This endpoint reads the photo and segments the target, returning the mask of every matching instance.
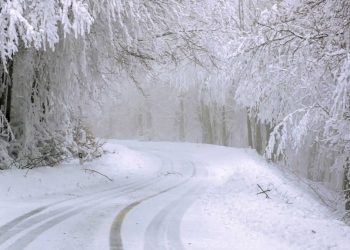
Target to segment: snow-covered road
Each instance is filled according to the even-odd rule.
[[[29,172],[18,170],[12,170],[0,173],[0,249],[8,250],[27,249],[70,249],[161,250],[204,249],[213,250],[228,249],[350,249],[350,229],[321,204],[308,188],[291,176],[287,176],[273,166],[266,163],[251,150],[204,145],[167,143],[111,142],[107,146],[108,154],[100,159],[82,166],[71,163],[56,169],[40,169]],[[259,191],[257,184],[269,191],[270,200],[263,195],[256,195]],[[99,172],[113,179],[112,183]]]

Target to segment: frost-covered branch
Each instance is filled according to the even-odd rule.
[[[29,1],[19,0],[0,0],[0,57],[1,61],[5,62],[13,57],[19,50],[21,46],[30,47],[37,49],[46,49],[47,45],[52,49],[59,42],[60,36],[60,27],[62,27],[64,36],[73,33],[76,37],[85,35],[90,29],[93,19],[89,12],[89,8],[88,4],[81,0],[48,0],[44,1],[38,0]]]
[[[11,127],[2,111],[0,109],[0,139],[4,139],[8,142],[15,140],[15,137],[12,131]]]

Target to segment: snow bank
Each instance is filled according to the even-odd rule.
[[[213,183],[206,194],[202,196],[200,200],[195,203],[185,216],[182,228],[184,243],[187,249],[246,249],[254,249],[258,250],[265,249],[313,249],[317,250],[324,249],[349,249],[350,239],[350,228],[342,222],[336,219],[329,209],[323,205],[311,190],[294,176],[283,173],[275,166],[266,162],[252,150],[202,146],[197,153],[196,157],[207,164],[207,168]],[[271,190],[267,192],[270,199],[266,198],[265,194],[257,194],[261,191],[258,184],[265,190]],[[198,228],[198,221],[205,226]]]
[[[102,157],[91,162],[86,162],[81,166],[78,160],[72,160],[53,168],[49,167],[45,167],[28,170],[11,169],[4,171],[0,171],[0,201],[9,200],[31,198],[40,198],[44,199],[45,196],[60,195],[77,195],[76,193],[88,191],[90,189],[99,189],[100,185],[109,183],[114,186],[116,181],[120,182],[124,179],[136,178],[154,174],[161,165],[158,159],[144,153],[132,150],[124,146],[112,142],[108,142],[103,146],[106,153]],[[108,178],[113,180],[111,182]]]

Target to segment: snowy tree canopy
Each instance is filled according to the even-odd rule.
[[[268,124],[273,128],[266,151],[266,157],[276,160],[281,159],[292,169],[303,172],[306,177],[319,181],[333,182],[335,178],[339,188],[342,184],[343,179],[334,176],[341,176],[347,163],[349,154],[349,119],[347,114],[349,110],[349,93],[350,23],[348,18],[350,14],[350,5],[348,1],[327,1],[323,0],[307,1],[286,1],[272,1],[261,9],[256,15],[249,15],[251,25],[245,27],[242,37],[244,42],[238,54],[242,63],[241,67],[236,67],[237,91],[235,95],[238,102],[249,109],[250,114],[257,117],[260,122]]]
[[[74,33],[76,37],[84,34],[89,31],[90,27],[93,22],[93,18],[89,12],[88,5],[85,1],[67,0],[49,0],[45,1],[35,0],[31,1],[19,0],[0,0],[0,27],[1,31],[0,42],[0,55],[3,62],[12,58],[15,53],[18,52],[20,46],[31,47],[38,49],[54,48],[55,44],[59,43],[59,37],[60,29],[63,31],[64,35]]]

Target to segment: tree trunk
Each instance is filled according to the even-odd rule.
[[[272,130],[273,132],[272,127],[270,123],[266,123],[265,126],[266,136],[266,140],[264,146],[265,147],[266,147],[269,141]]]
[[[209,106],[202,100],[200,102],[200,118],[202,129],[202,141],[203,143],[212,144],[214,143],[213,134],[213,129],[211,119],[211,115]]]
[[[344,175],[343,186],[345,201],[345,209],[346,211],[350,211],[350,182],[349,178],[350,170],[350,157],[347,157],[345,162],[344,169]]]
[[[8,61],[6,65],[7,67],[7,73],[2,67],[0,70],[0,76],[1,74],[0,83],[0,108],[3,113],[5,116],[8,122],[10,122],[11,118],[11,111],[12,91],[12,85],[13,65],[13,61]]]
[[[179,120],[179,137],[180,141],[185,141],[186,137],[185,126],[185,110],[184,99],[182,95],[178,98],[180,98],[180,105]]]
[[[8,122],[10,123],[11,119],[11,111],[12,93],[12,89],[13,81],[12,83],[13,75],[13,62],[12,60],[8,62],[8,80],[7,89],[6,106],[6,110],[5,115]]]
[[[228,146],[229,142],[228,143],[229,138],[229,134],[228,132],[226,118],[227,120],[226,115],[226,109],[224,104],[222,107],[221,115],[222,113],[222,136],[221,134],[222,138],[222,145],[227,146]]]
[[[255,147],[258,153],[261,154],[262,154],[263,150],[263,140],[261,132],[261,125],[260,121],[259,121],[256,119],[254,119],[255,125],[255,138],[256,143]]]
[[[13,61],[9,60],[6,65],[7,67],[7,72],[3,67],[0,60],[0,67],[2,67],[0,70],[0,109],[2,113],[5,117],[7,121],[4,125],[3,129],[6,131],[11,128],[8,127],[11,119],[11,113],[12,91],[12,85],[13,65]],[[12,133],[9,133],[9,137],[6,139],[10,141],[13,139],[12,137]]]
[[[249,147],[253,148],[253,140],[252,136],[251,121],[249,116],[249,112],[247,112],[247,121],[248,137],[248,143]]]

